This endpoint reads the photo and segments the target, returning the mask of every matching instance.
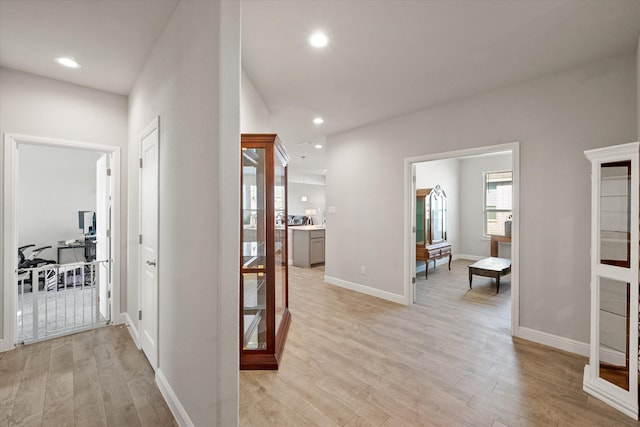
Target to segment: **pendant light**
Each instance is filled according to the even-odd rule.
[[[301,156],[302,160],[302,166],[303,172],[302,170],[303,178],[303,192],[306,190],[305,179],[305,160],[306,156]],[[302,201],[300,202],[307,202],[308,200],[307,195],[303,193],[301,196],[300,200]]]

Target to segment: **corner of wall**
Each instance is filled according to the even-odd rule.
[[[125,312],[120,314],[120,324],[125,324],[127,327],[132,338],[138,349],[141,349],[139,338],[139,334],[135,324],[127,312]]]
[[[187,412],[183,406],[164,375],[162,371],[159,368],[156,373],[156,383],[178,424],[178,425],[186,427],[196,427],[189,417]]]

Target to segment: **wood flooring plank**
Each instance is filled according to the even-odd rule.
[[[326,284],[322,267],[307,269],[289,267],[289,298],[292,321],[280,368],[277,372],[240,372],[240,426],[267,425],[260,411],[266,409],[273,422],[293,408],[309,410],[304,419],[305,426],[322,425],[328,422],[344,425],[429,426],[480,426],[495,427],[581,425],[640,425],[582,391],[582,373],[586,358],[510,337],[510,276],[502,279],[500,294],[496,294],[494,280],[474,276],[474,289],[469,290],[467,265],[472,261],[455,260],[450,271],[445,268],[430,269],[429,279],[418,277],[416,305],[404,306]],[[337,418],[334,412],[342,406],[344,411]]]
[[[25,418],[29,418],[33,415],[38,415],[37,419],[41,419],[43,411],[45,398],[48,374],[45,372],[34,374],[24,374],[20,383],[20,385],[13,404],[11,419],[11,423],[16,423]]]
[[[73,384],[74,394],[77,395],[87,390],[92,390],[100,387],[96,361],[93,357],[85,357],[78,360],[74,359],[73,372]]]
[[[60,427],[65,426],[132,426],[177,427],[175,420],[155,383],[154,373],[141,351],[137,349],[125,326],[111,326],[20,347],[0,355],[0,427],[19,425]]]
[[[124,426],[131,427],[139,427],[141,426],[137,411],[133,403],[117,408],[106,411],[106,416],[108,423],[109,427],[120,427]]]
[[[53,403],[46,404],[42,418],[42,426],[52,427],[69,426],[74,426],[75,423],[74,418],[73,396],[69,398],[58,400]]]

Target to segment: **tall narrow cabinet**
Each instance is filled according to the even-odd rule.
[[[638,376],[639,246],[639,219],[640,215],[639,196],[639,143],[627,144],[586,151],[585,155],[591,163],[591,275],[590,279],[591,301],[590,350],[589,363],[584,370],[583,387],[585,391],[633,418],[638,419]]]
[[[422,189],[416,189],[416,260],[424,260],[426,264],[425,273],[425,277],[428,278],[428,271],[430,262],[433,261],[435,269],[436,259],[449,258],[448,266],[450,271],[452,256],[451,245],[447,240],[447,198],[446,194],[438,184],[434,188]]]
[[[287,167],[289,158],[281,141],[275,134],[242,134],[241,139],[241,225],[240,289],[240,369],[278,369],[290,322],[288,304],[287,210]]]

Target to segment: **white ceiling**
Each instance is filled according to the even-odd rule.
[[[243,67],[271,111],[273,129],[280,134],[292,157],[292,170],[299,169],[304,154],[307,173],[323,174],[325,150],[315,150],[308,142],[322,141],[326,135],[407,113],[616,55],[635,52],[640,31],[640,0],[530,0],[514,1],[492,0],[363,0],[358,1],[244,0],[242,6],[242,53]],[[179,0],[0,0],[0,65],[120,94],[127,94]],[[331,43],[323,50],[312,49],[306,42],[310,32],[319,29],[326,31]],[[84,66],[79,70],[62,69],[51,58],[62,54],[75,56]],[[325,117],[325,124],[318,126],[310,121],[316,114]]]
[[[0,66],[6,67],[123,95],[128,94],[147,58],[177,5],[178,0],[106,0],[101,1],[85,0],[0,0]],[[75,70],[65,68],[52,61],[55,56],[73,56],[81,63],[82,68]]]

